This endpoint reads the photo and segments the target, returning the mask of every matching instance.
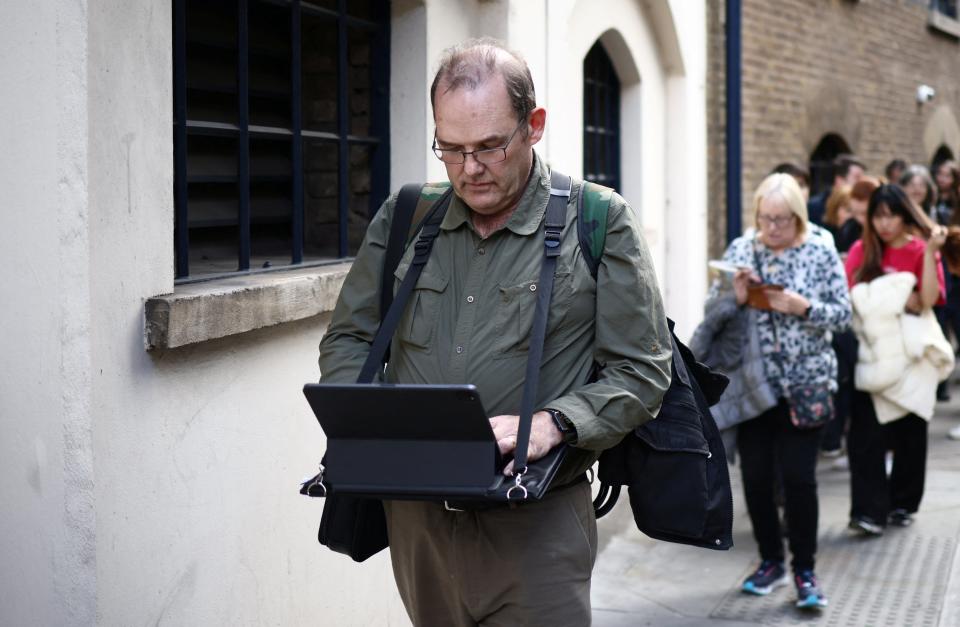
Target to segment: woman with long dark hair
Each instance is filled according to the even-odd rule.
[[[854,306],[854,325],[861,345],[848,441],[851,482],[851,529],[865,535],[880,535],[887,524],[907,526],[918,509],[924,490],[928,422],[933,412],[935,389],[941,370],[927,368],[922,376],[905,370],[912,361],[896,352],[904,350],[903,313],[927,317],[934,325],[934,331],[943,337],[930,312],[935,304],[945,302],[944,278],[938,251],[946,240],[946,229],[936,224],[915,205],[898,185],[882,185],[871,195],[862,239],[853,246],[846,261],[846,269]],[[892,474],[887,477],[884,459],[889,448],[894,454]],[[894,324],[880,327],[880,316],[887,314]],[[881,388],[880,379],[900,385]],[[901,397],[907,387],[913,396],[908,400]],[[885,335],[871,332],[875,328],[886,328]],[[898,372],[890,372],[892,364],[900,364]],[[867,290],[860,285],[869,285],[871,300],[866,298]],[[947,358],[952,363],[952,350]]]

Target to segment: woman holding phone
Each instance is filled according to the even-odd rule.
[[[830,419],[830,410],[822,403],[810,405],[810,398],[828,399],[836,391],[837,365],[829,334],[847,328],[852,317],[844,270],[836,249],[818,238],[809,236],[806,204],[795,180],[786,174],[772,174],[761,183],[754,195],[755,233],[751,232],[731,242],[722,260],[746,268],[735,273],[733,282],[737,305],[758,308],[757,325],[765,372],[779,399],[778,405],[739,425],[737,439],[746,502],[762,562],[744,582],[742,591],[763,596],[788,582],[781,526],[775,501],[775,477],[782,477],[789,542],[798,608],[823,608],[828,602],[814,575],[818,520],[818,501],[815,469],[823,424]]]

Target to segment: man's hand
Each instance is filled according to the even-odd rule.
[[[543,457],[553,448],[563,441],[563,435],[555,424],[551,415],[544,411],[539,411],[533,414],[528,450],[528,462],[532,462]],[[519,424],[519,416],[513,415],[500,415],[489,419],[499,448],[502,455],[510,454],[516,449]],[[505,476],[512,476],[514,462],[511,460],[502,471]]]
[[[803,296],[793,291],[784,289],[785,290],[766,290],[765,294],[770,305],[773,310],[781,313],[803,317],[811,303]]]

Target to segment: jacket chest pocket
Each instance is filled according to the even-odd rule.
[[[530,279],[519,283],[498,286],[498,305],[495,325],[497,336],[495,342],[496,348],[494,358],[512,357],[518,354],[526,354],[529,348],[529,343],[537,301],[540,296],[540,287],[537,279]],[[555,333],[570,306],[571,296],[571,276],[569,272],[557,272],[554,281],[547,326],[547,340]]]
[[[448,277],[423,270],[410,296],[396,331],[396,338],[405,345],[424,351],[430,351],[436,331],[439,311],[442,305],[442,299],[448,283]],[[395,272],[395,278],[400,282],[407,271],[408,267],[402,267]]]

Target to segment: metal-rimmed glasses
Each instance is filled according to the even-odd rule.
[[[456,149],[445,149],[437,147],[436,136],[434,138],[432,149],[437,158],[447,164],[461,164],[465,163],[468,155],[472,155],[477,162],[486,165],[502,162],[506,159],[506,153],[507,149],[515,135],[526,122],[526,120],[522,120],[513,131],[505,144],[500,147],[476,150],[472,151],[464,151]]]
[[[761,225],[774,226],[777,228],[784,228],[790,225],[795,218],[795,215],[772,217],[760,214],[761,215],[757,215],[757,220]]]

